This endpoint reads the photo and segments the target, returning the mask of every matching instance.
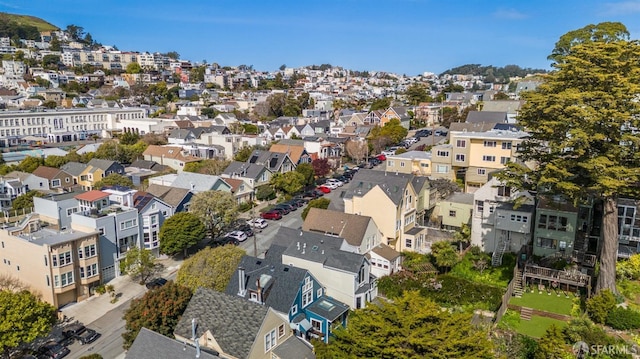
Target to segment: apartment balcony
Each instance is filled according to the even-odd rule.
[[[53,289],[55,294],[59,294],[64,293],[71,291],[75,291],[77,286],[77,285],[75,282],[62,287],[54,287]]]
[[[80,284],[83,285],[89,285],[93,283],[100,282],[101,278],[100,274],[94,276],[82,278],[80,280]]]

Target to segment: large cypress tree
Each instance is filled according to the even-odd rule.
[[[532,172],[517,164],[511,164],[504,176],[513,184],[538,191],[542,194],[561,194],[578,202],[587,198],[601,200],[604,205],[600,267],[596,290],[609,289],[615,293],[615,270],[618,243],[617,198],[623,196],[637,196],[640,173],[640,122],[638,117],[640,112],[640,44],[636,41],[627,41],[620,26],[616,26],[611,36],[604,36],[591,25],[579,41],[574,41],[575,45],[564,48],[555,57],[554,71],[545,76],[545,83],[522,97],[527,101],[517,119],[531,135],[520,150],[520,159],[538,164]],[[623,34],[619,37],[613,36],[619,33]],[[600,35],[588,37],[594,33]]]

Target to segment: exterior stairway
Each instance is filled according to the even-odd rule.
[[[520,319],[523,320],[530,320],[532,316],[533,312],[532,308],[522,307],[520,313]]]
[[[503,255],[506,250],[507,249],[509,244],[509,240],[507,236],[503,234],[501,234],[497,243],[496,248],[492,255],[492,266],[495,267],[500,266],[502,263]]]
[[[518,269],[513,279],[514,283],[513,290],[513,295],[517,297],[521,297],[524,291],[524,287],[522,282],[523,278],[522,271],[521,269]]]

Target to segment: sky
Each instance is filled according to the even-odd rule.
[[[116,45],[121,51],[178,52],[182,59],[198,62],[217,63],[223,66],[251,65],[260,71],[274,71],[282,65],[297,67],[325,63],[361,71],[386,71],[413,76],[426,72],[440,73],[450,68],[466,64],[503,66],[513,64],[523,67],[550,69],[550,63],[547,59],[559,37],[569,31],[600,22],[615,21],[624,23],[634,39],[640,38],[640,0],[605,1],[591,0],[482,1],[472,0],[451,1],[433,0],[325,0],[319,1],[297,0],[127,0],[94,1],[78,0],[0,0],[0,11],[37,16],[63,29],[70,24],[82,27],[97,41],[105,45]]]

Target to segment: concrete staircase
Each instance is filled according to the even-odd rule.
[[[520,313],[520,319],[523,320],[530,320],[532,316],[533,312],[533,310],[532,308],[522,307]]]

